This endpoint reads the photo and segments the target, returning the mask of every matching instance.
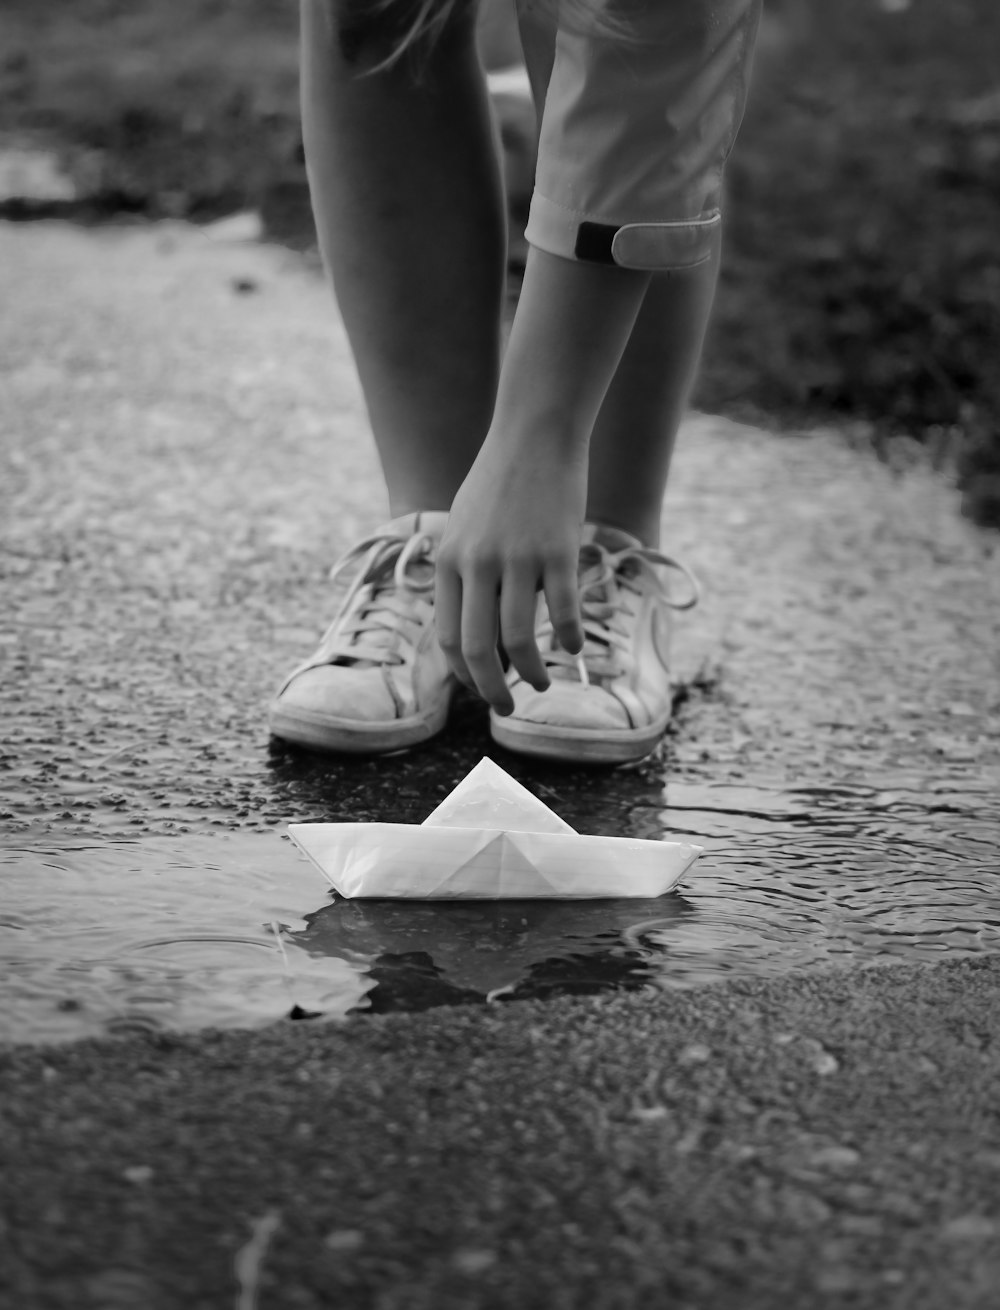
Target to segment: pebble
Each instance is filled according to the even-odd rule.
[[[324,1246],[329,1250],[341,1254],[347,1254],[362,1248],[366,1237],[362,1231],[355,1229],[334,1229],[325,1237]]]
[[[984,1215],[970,1213],[953,1219],[944,1225],[942,1234],[946,1240],[958,1242],[974,1242],[991,1240],[1000,1235],[1000,1221]]]
[[[459,1272],[470,1276],[474,1276],[485,1272],[496,1264],[497,1258],[495,1251],[484,1249],[462,1248],[453,1253],[451,1264]]]

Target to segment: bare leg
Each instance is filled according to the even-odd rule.
[[[506,232],[501,180],[484,81],[475,51],[474,10],[465,14],[417,66],[411,59],[365,77],[363,69],[386,53],[376,38],[370,48],[343,43],[337,21],[338,0],[302,0],[302,102],[304,135],[314,213],[321,247],[357,364],[394,516],[417,510],[448,510],[487,432],[493,412],[499,363]]]
[[[714,296],[719,260],[718,242],[712,260],[694,268],[653,276],[626,349],[600,411],[590,444],[587,519],[628,531],[650,546],[658,545],[661,507],[678,426],[695,376]]]

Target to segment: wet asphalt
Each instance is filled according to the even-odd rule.
[[[923,967],[852,968],[671,992],[351,1018],[338,1025],[280,1024],[258,1033],[141,1034],[56,1048],[9,1047],[0,1057],[0,1293],[15,1306],[698,1307],[798,1305],[993,1306],[1000,1273],[1000,1130],[995,1033],[1000,968],[990,957]],[[91,231],[41,224],[0,227],[5,309],[0,315],[3,640],[2,834],[10,843],[273,830],[293,818],[417,819],[490,747],[480,711],[465,704],[453,736],[424,752],[379,763],[311,761],[268,742],[262,708],[281,674],[307,650],[323,620],[326,567],[385,513],[346,342],[314,265],[280,249],[219,243],[183,225]],[[678,637],[679,669],[690,688],[661,760],[607,782],[508,767],[525,780],[609,810],[665,776],[694,782],[941,789],[995,794],[1000,780],[1000,541],[963,521],[949,475],[902,441],[880,462],[862,432],[782,436],[699,417],[686,427],[665,512],[665,542],[704,578],[709,599]]]

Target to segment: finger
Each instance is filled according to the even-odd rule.
[[[435,570],[435,588],[434,611],[438,639],[450,667],[457,678],[474,692],[478,690],[462,656],[461,639],[462,584],[459,576],[439,560]]]
[[[584,639],[580,610],[576,560],[550,565],[544,576],[544,596],[555,634],[563,648],[576,655],[583,649]]]
[[[481,696],[500,714],[509,714],[513,708],[513,702],[507,687],[497,647],[498,639],[498,577],[494,571],[485,569],[462,576],[461,650],[465,664]]]
[[[539,651],[535,634],[538,603],[538,575],[528,567],[510,565],[504,575],[500,605],[500,628],[503,645],[513,666],[527,682],[537,690],[544,691],[550,684],[550,679]]]

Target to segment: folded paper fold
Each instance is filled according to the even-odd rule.
[[[658,897],[673,888],[702,850],[688,843],[580,835],[491,761],[483,760],[422,824],[299,823],[288,826],[291,837],[344,898],[491,899]]]
[[[555,832],[573,834],[575,830],[529,791],[490,759],[484,757],[425,820],[421,826],[448,826],[524,832]]]

